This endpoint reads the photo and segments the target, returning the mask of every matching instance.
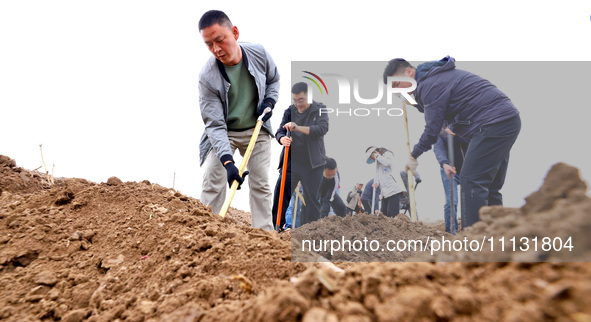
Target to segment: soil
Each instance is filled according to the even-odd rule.
[[[591,321],[591,266],[587,263],[477,262],[442,262],[437,258],[429,258],[431,262],[345,263],[327,264],[299,263],[292,260],[290,239],[298,230],[279,233],[250,228],[249,213],[234,209],[223,219],[197,200],[150,182],[124,182],[114,177],[101,184],[75,178],[55,178],[52,185],[44,173],[19,168],[12,159],[0,155],[0,319],[11,321],[114,321],[298,321],[512,320],[517,321],[544,320]],[[483,222],[461,233],[471,237],[494,232],[495,225],[524,230],[518,222],[535,220],[566,234],[588,229],[590,211],[586,188],[576,169],[566,165],[557,165],[550,172],[540,190],[527,198],[526,205],[518,210],[492,207],[483,209]],[[391,234],[405,234],[404,238],[448,236],[438,226],[412,223],[403,217],[393,219],[379,216],[353,218],[324,218],[324,225],[349,225],[351,232],[361,228],[355,225],[364,220],[375,231],[380,227]],[[587,240],[582,240],[583,251],[576,256],[586,256]],[[402,261],[417,255],[401,253]],[[335,257],[339,260],[359,260]]]
[[[492,247],[494,251],[465,252],[449,251],[436,253],[436,257],[422,254],[408,260],[455,261],[535,262],[540,261],[559,262],[591,262],[591,200],[586,194],[587,186],[580,178],[578,169],[559,162],[551,168],[539,190],[525,198],[526,204],[520,208],[485,207],[480,210],[481,221],[459,234],[455,239],[483,240],[494,237],[494,246],[487,245],[487,249]],[[512,251],[514,236],[516,241],[516,251]],[[498,240],[503,235],[503,241]],[[551,250],[546,252],[543,248]]]
[[[342,218],[337,216],[329,216],[321,220],[304,225],[292,232],[292,253],[295,261],[308,261],[308,252],[301,252],[302,248],[309,249],[320,249],[321,244],[326,240],[338,242],[332,250],[323,248],[315,253],[331,261],[342,261],[365,262],[375,261],[402,262],[416,253],[407,249],[400,251],[389,251],[384,247],[390,239],[396,241],[401,240],[406,241],[411,240],[420,241],[427,243],[429,239],[445,236],[450,239],[450,235],[430,224],[426,224],[422,222],[412,223],[407,215],[400,214],[393,218],[386,217],[382,214],[376,216],[366,213]],[[370,251],[374,244],[370,241],[376,241],[382,246],[376,247],[377,251]],[[349,246],[343,246],[343,240],[357,242]],[[302,240],[312,240],[314,244],[302,244]],[[353,251],[357,248],[362,251]],[[335,252],[334,248],[339,248]]]
[[[222,219],[198,201],[180,193],[149,182],[123,182],[115,177],[97,185],[84,179],[55,178],[55,184],[50,185],[41,174],[18,168],[2,158],[0,208],[0,319],[23,320],[63,320],[72,321],[84,319],[107,321],[117,319],[140,321],[172,312],[184,306],[204,311],[224,301],[243,300],[254,296],[278,280],[287,280],[305,269],[304,264],[292,263],[288,243],[280,240],[277,234],[251,228],[240,219],[239,212],[233,209],[228,217]]]

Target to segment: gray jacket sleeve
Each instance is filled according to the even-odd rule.
[[[308,125],[310,129],[309,136],[312,137],[320,137],[326,135],[329,129],[329,119],[327,113],[323,113],[318,116],[314,124],[310,124]]]
[[[269,53],[265,49],[266,61],[266,79],[265,96],[264,101],[268,101],[269,99],[273,99],[272,103],[274,107],[278,99],[280,86],[280,76],[277,67]]]
[[[205,127],[206,134],[218,158],[220,158],[224,155],[232,155],[230,144],[227,134],[227,127],[224,114],[224,108],[218,91],[212,88],[204,81],[200,79],[199,82],[199,103],[202,117]]]

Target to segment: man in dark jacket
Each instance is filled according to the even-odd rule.
[[[279,227],[283,227],[285,219],[283,215],[288,206],[291,196],[298,182],[302,184],[306,206],[302,207],[301,218],[301,225],[320,219],[319,189],[323,175],[323,167],[325,163],[325,153],[324,136],[328,132],[329,124],[327,113],[320,113],[321,108],[327,108],[324,104],[315,101],[308,103],[307,91],[308,87],[306,83],[301,82],[293,85],[291,92],[294,103],[285,110],[280,127],[276,133],[276,140],[285,147],[290,146],[287,165],[284,195],[282,209],[279,213],[281,217],[281,223]],[[280,174],[275,189],[272,212],[273,216],[273,222],[276,223],[281,185],[281,176]],[[281,155],[279,168],[281,169],[283,165],[284,148]],[[286,137],[287,131],[291,131],[291,137]]]
[[[340,184],[340,174],[339,174],[336,161],[332,158],[327,158],[324,168],[322,180],[320,188],[320,217],[323,218],[329,215],[331,206],[337,216],[345,217],[347,208],[337,191]]]
[[[406,167],[415,173],[418,165],[417,158],[424,152],[429,150],[436,141],[444,122],[454,134],[469,142],[464,161],[461,178],[462,228],[468,227],[479,220],[479,210],[482,206],[502,204],[502,196],[500,192],[506,175],[510,151],[521,129],[521,122],[519,113],[509,98],[493,84],[477,75],[455,68],[455,60],[448,56],[441,60],[429,62],[413,67],[406,60],[398,58],[390,61],[384,71],[384,82],[390,87],[389,77],[403,77],[412,78],[416,83],[416,88],[413,93],[417,103],[416,108],[425,114],[426,125],[423,133],[413,150]],[[392,87],[408,88],[412,86],[411,82],[391,81]]]

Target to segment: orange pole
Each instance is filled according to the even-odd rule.
[[[285,149],[283,161],[282,174],[281,184],[280,189],[279,201],[278,205],[277,214],[276,224],[279,229],[280,229],[280,224],[283,213],[282,210],[284,194],[286,177],[286,172],[288,161],[289,150],[289,146],[286,146]],[[290,132],[288,131],[286,136],[288,137],[290,136]]]

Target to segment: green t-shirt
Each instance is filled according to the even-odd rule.
[[[250,129],[255,127],[257,119],[256,110],[257,110],[258,96],[257,87],[254,78],[249,72],[245,64],[242,61],[234,66],[228,66],[224,65],[227,74],[231,84],[228,95],[229,104],[229,108],[227,120],[227,124],[228,130],[239,131]]]

